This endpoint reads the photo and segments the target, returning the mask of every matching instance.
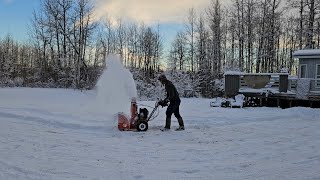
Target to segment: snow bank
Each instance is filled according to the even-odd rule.
[[[118,55],[109,55],[106,60],[107,68],[101,76],[97,84],[97,103],[98,109],[103,109],[107,112],[111,114],[115,114],[119,112],[123,112],[128,113],[129,111],[131,99],[137,97],[137,92],[135,83],[132,75],[128,69],[124,68]]]

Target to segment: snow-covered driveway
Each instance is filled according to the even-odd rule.
[[[107,179],[115,180],[120,179],[256,179],[320,179],[320,109],[300,108],[283,109],[277,108],[246,108],[242,109],[214,108],[209,107],[210,100],[204,99],[182,99],[181,113],[185,120],[186,130],[181,132],[170,131],[165,133],[158,130],[164,123],[165,108],[160,110],[160,115],[153,121],[149,123],[149,130],[145,132],[120,132],[116,129],[114,116],[97,109],[91,101],[96,93],[92,91],[84,92],[70,90],[55,89],[6,88],[0,90],[0,180],[23,179]],[[173,118],[172,126],[176,127],[178,122]],[[154,102],[138,102],[152,106]]]

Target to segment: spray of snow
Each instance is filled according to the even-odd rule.
[[[105,112],[112,114],[117,114],[115,113],[121,112],[128,113],[129,111],[131,100],[132,98],[136,98],[137,96],[136,84],[135,83],[132,75],[128,69],[124,68],[118,55],[109,55],[106,60],[107,65],[106,69],[98,81],[97,86],[97,102],[99,106],[99,109],[103,108]]]

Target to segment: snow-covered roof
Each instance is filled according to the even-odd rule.
[[[280,75],[289,75],[289,73],[245,73],[242,75],[257,75],[255,76],[264,75],[269,75],[273,76]]]
[[[319,58],[320,61],[320,49],[307,49],[305,50],[299,50],[294,52],[293,55],[294,58],[304,59],[307,58]]]
[[[289,75],[289,73],[247,73],[236,71],[227,71],[223,74],[226,75],[241,75],[239,76],[246,75],[254,75],[258,76],[265,75],[272,75],[270,76],[276,75],[274,76],[279,75]]]
[[[242,75],[245,73],[238,71],[227,71],[223,74],[226,75]]]

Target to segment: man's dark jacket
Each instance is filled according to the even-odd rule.
[[[167,80],[166,79],[165,85],[166,93],[167,91],[167,96],[165,100],[170,101],[170,103],[179,102],[180,102],[179,94],[178,93],[176,88],[172,83],[171,81]]]

